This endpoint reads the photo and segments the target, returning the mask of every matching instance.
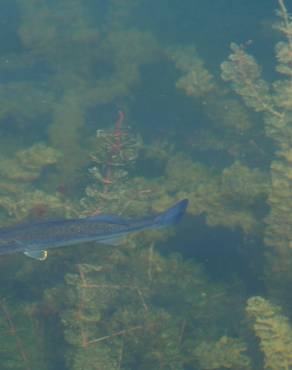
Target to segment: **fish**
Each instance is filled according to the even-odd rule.
[[[126,235],[149,229],[159,229],[172,226],[178,223],[184,214],[188,205],[188,199],[183,199],[163,212],[145,218],[137,219],[128,219],[116,215],[104,214],[95,215],[83,218],[44,221],[0,228],[0,255],[2,255],[20,252],[27,256],[37,260],[44,261],[48,255],[48,249],[95,241],[103,244],[118,245]]]

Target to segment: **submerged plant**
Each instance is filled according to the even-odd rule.
[[[140,190],[134,180],[129,178],[129,172],[135,165],[140,151],[142,147],[142,140],[140,136],[134,133],[127,127],[125,127],[124,119],[125,117],[124,112],[119,111],[119,117],[112,129],[98,130],[96,133],[95,150],[91,155],[91,159],[94,164],[89,170],[91,178],[91,184],[87,186],[85,190],[86,196],[80,201],[86,213],[111,213],[120,212],[126,208],[127,204],[139,197]],[[143,192],[140,194],[143,199]]]
[[[44,370],[48,369],[45,357],[45,351],[44,344],[45,340],[41,329],[40,322],[35,314],[33,306],[21,304],[10,303],[3,299],[0,299],[0,346],[1,368],[6,370],[31,370],[35,369]]]
[[[77,265],[77,271],[66,275],[66,284],[64,288],[64,308],[60,312],[66,340],[71,346],[66,353],[67,362],[72,369],[79,369],[80,363],[87,363],[87,370],[99,368],[97,364],[105,369],[146,369],[153,368],[178,370],[192,362],[193,355],[188,352],[189,346],[199,341],[205,328],[205,336],[210,328],[206,328],[205,320],[213,321],[223,314],[223,304],[229,299],[227,293],[219,285],[209,284],[199,266],[193,263],[184,261],[177,255],[166,258],[161,256],[153,250],[133,250],[126,254],[116,250],[109,253],[104,249],[96,259],[102,258],[102,265],[93,261]]]

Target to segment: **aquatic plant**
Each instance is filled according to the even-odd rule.
[[[28,0],[16,0],[21,10],[19,34],[23,49],[31,51],[29,57],[20,59],[26,66],[44,62],[48,67],[48,78],[40,85],[28,82],[11,84],[10,94],[28,92],[25,100],[4,105],[0,114],[1,123],[12,116],[19,128],[45,117],[50,141],[57,149],[38,143],[0,162],[0,173],[4,179],[0,186],[0,203],[4,222],[18,221],[30,216],[55,215],[70,216],[80,207],[59,194],[49,193],[42,183],[43,169],[51,165],[60,170],[56,175],[61,183],[76,181],[74,173],[88,167],[90,179],[81,203],[82,215],[109,213],[143,214],[150,209],[161,211],[176,199],[190,198],[190,215],[205,214],[207,224],[241,229],[247,234],[257,233],[263,220],[257,214],[256,206],[265,202],[267,196],[271,210],[265,235],[267,244],[287,247],[291,231],[287,221],[291,214],[290,206],[291,154],[289,121],[291,117],[290,85],[278,80],[272,95],[267,82],[263,81],[254,58],[247,55],[245,47],[232,45],[232,57],[223,66],[223,78],[233,83],[233,87],[243,98],[248,107],[265,114],[265,131],[278,148],[271,167],[271,181],[267,170],[256,168],[252,160],[260,153],[260,164],[269,162],[271,151],[266,153],[258,137],[263,128],[256,126],[245,106],[236,100],[205,66],[194,47],[168,49],[164,54],[171,58],[182,75],[177,79],[176,88],[200,102],[211,125],[193,138],[189,135],[190,145],[179,152],[168,134],[145,147],[140,137],[129,128],[121,110],[115,124],[96,121],[97,134],[93,141],[91,129],[86,126],[90,110],[108,103],[128,109],[127,97],[141,79],[141,64],[156,61],[159,46],[151,33],[123,26],[130,23],[129,13],[138,3],[133,0],[110,0],[106,15],[96,14],[97,22],[88,16],[82,0],[56,2]],[[63,272],[45,283],[49,286],[41,300],[41,287],[36,286],[39,303],[22,306],[18,300],[3,301],[0,325],[2,331],[0,354],[4,354],[7,368],[17,369],[20,365],[40,369],[46,368],[44,356],[50,361],[53,356],[42,341],[49,340],[54,352],[56,333],[64,345],[62,354],[69,370],[159,369],[168,370],[190,369],[251,368],[251,359],[247,357],[247,343],[239,331],[246,330],[240,312],[242,305],[237,292],[210,281],[197,263],[184,260],[180,255],[163,256],[155,250],[159,240],[167,240],[167,235],[157,231],[129,239],[121,248],[102,247],[78,251],[66,258],[57,268]],[[282,23],[280,27],[288,41],[277,48],[280,71],[290,75],[291,23],[283,2],[280,0]],[[265,314],[256,312],[254,300],[248,302],[248,311],[268,364],[274,364],[274,356],[265,345],[268,340],[258,324],[267,319]],[[227,153],[228,161],[211,166],[193,155],[206,150]],[[141,157],[159,164],[160,173],[150,178],[138,176]],[[28,282],[27,270],[33,279],[36,267],[31,260],[17,278]],[[273,261],[273,268],[288,269],[291,263],[286,249],[278,267]],[[6,83],[0,90],[1,101],[12,100],[5,93]],[[54,319],[56,332],[48,333],[49,318]],[[41,270],[55,271],[53,262],[47,262]],[[21,63],[15,59],[9,70],[18,70]],[[290,342],[284,338],[281,343],[287,352]],[[36,100],[37,109],[30,108]],[[287,329],[290,324],[284,320]]]
[[[222,169],[221,173],[218,173],[217,169],[211,168],[199,162],[194,162],[191,158],[184,154],[180,153],[176,153],[167,161],[164,180],[165,192],[160,195],[160,200],[153,200],[153,207],[157,209],[156,204],[167,202],[167,194],[175,192],[177,199],[185,197],[189,198],[190,204],[188,208],[188,212],[193,215],[206,214],[206,223],[211,226],[219,225],[231,228],[241,228],[245,233],[250,234],[257,231],[260,221],[254,211],[254,206],[259,201],[263,202],[269,189],[269,179],[267,174],[259,169],[251,169],[237,161],[230,166]]]
[[[185,91],[187,95],[192,96],[198,98],[198,97],[203,98],[207,96],[212,90],[216,89],[216,85],[213,77],[209,71],[204,67],[204,63],[196,51],[195,47],[191,46],[187,48],[172,48],[168,51],[170,58],[174,61],[176,66],[183,74],[176,83],[176,87]]]
[[[218,341],[214,342],[207,342],[203,341],[197,346],[194,353],[197,361],[198,361],[201,369],[208,369],[208,370],[221,368],[228,369],[251,369],[251,362],[249,358],[246,353],[247,349],[247,345],[244,341],[240,339],[223,336]]]
[[[96,135],[95,150],[91,155],[93,166],[88,169],[91,177],[91,183],[85,188],[86,197],[81,199],[81,203],[86,213],[111,213],[120,212],[131,202],[143,197],[143,191],[139,194],[139,187],[137,188],[137,184],[133,178],[129,179],[129,171],[134,168],[138,156],[143,144],[140,136],[131,132],[130,128],[125,126],[124,120],[125,116],[123,111],[119,111],[119,116],[113,128],[102,130],[97,130]]]
[[[0,340],[1,344],[0,348],[1,364],[2,369],[21,370],[31,370],[36,368],[42,370],[46,370],[48,369],[45,357],[44,344],[44,339],[39,320],[34,311],[33,305],[24,304],[19,302],[9,302],[2,298],[0,299],[0,330],[1,336]]]
[[[44,170],[51,166],[56,166],[62,156],[59,151],[42,143],[37,143],[28,148],[19,150],[14,155],[6,158],[3,156],[0,162],[0,172],[2,180],[0,186],[0,204],[1,224],[25,220],[29,216],[33,216],[34,211],[41,206],[47,210],[47,217],[51,214],[60,215],[65,213],[70,214],[70,208],[73,212],[73,207],[68,200],[61,199],[60,195],[47,192],[39,186],[34,188],[33,186],[42,176]],[[37,211],[34,215],[37,219]]]
[[[280,286],[284,287],[284,282],[291,281],[291,273],[292,267],[291,263],[292,213],[291,167],[292,161],[291,155],[292,139],[291,130],[292,110],[291,95],[292,61],[292,19],[283,0],[279,0],[278,21],[275,26],[282,35],[284,39],[276,44],[275,51],[277,62],[276,71],[282,75],[271,84],[264,80],[261,75],[261,69],[254,57],[248,54],[245,45],[231,44],[232,52],[228,59],[221,66],[223,79],[229,82],[234,90],[241,96],[246,105],[255,111],[262,113],[265,131],[267,136],[273,139],[275,147],[270,167],[271,186],[268,192],[267,203],[270,209],[268,214],[264,221],[266,225],[264,233],[264,241],[267,246],[272,246],[277,253],[269,255],[267,261],[267,280],[272,288],[277,280],[278,288],[273,288],[274,294],[279,294]]]
[[[78,182],[77,172],[88,164],[87,150],[92,132],[87,131],[87,124],[91,118],[91,111],[108,103],[119,106],[124,99],[140,81],[140,65],[157,59],[158,44],[154,36],[150,33],[129,25],[133,8],[137,5],[137,1],[128,0],[118,1],[111,0],[104,4],[98,1],[93,6],[97,12],[96,17],[92,17],[89,4],[79,0],[69,1],[65,0],[51,3],[45,0],[36,1],[32,0],[17,0],[15,3],[19,17],[14,31],[17,44],[13,52],[3,53],[0,63],[0,71],[7,77],[0,87],[1,106],[0,111],[0,126],[9,125],[23,136],[23,130],[30,127],[30,133],[25,135],[32,141],[39,139],[39,130],[32,129],[41,125],[44,132],[48,133],[50,144],[61,151],[63,155],[58,164],[60,180],[67,183]],[[102,127],[105,122],[99,122],[99,116],[96,120],[96,127]],[[19,142],[11,135],[10,140],[18,146]]]
[[[198,53],[194,46],[187,46],[185,47],[175,47],[168,49],[168,55],[182,75],[176,82],[176,87],[180,90],[184,91],[188,96],[192,97],[195,101],[200,103],[201,107],[211,124],[211,129],[213,128],[213,137],[216,137],[215,146],[211,147],[205,146],[205,143],[201,143],[200,150],[218,150],[216,143],[224,142],[226,146],[233,147],[236,142],[238,146],[243,145],[243,141],[247,145],[247,136],[252,128],[253,123],[245,106],[231,96],[229,90],[224,87],[207,68],[203,60]],[[192,140],[199,145],[200,140],[197,140],[196,131]],[[220,129],[220,135],[217,133]],[[236,153],[232,154],[236,157]]]
[[[188,352],[190,345],[194,346],[204,336],[213,333],[214,327],[206,326],[206,320],[214,322],[225,313],[223,307],[229,299],[227,292],[217,284],[210,284],[199,266],[192,262],[185,261],[176,255],[167,258],[158,254],[153,248],[147,249],[130,249],[125,253],[121,250],[99,249],[99,253],[91,257],[89,263],[77,264],[75,272],[67,273],[65,287],[60,287],[64,300],[60,312],[65,338],[70,345],[66,352],[66,358],[70,368],[78,369],[87,364],[87,369],[94,369],[97,360],[101,362],[100,367],[106,369],[117,369],[121,368],[138,369],[156,368],[163,369],[183,369],[186,364],[192,362],[193,355]],[[102,259],[102,265],[97,262]]]
[[[227,167],[222,171],[221,180],[221,191],[224,198],[225,202],[230,202],[233,206],[240,205],[243,207],[247,207],[254,204],[256,200],[267,195],[270,186],[268,174],[263,172],[258,168],[250,168],[235,160],[231,166]]]
[[[280,307],[271,303],[265,298],[256,296],[248,299],[247,304],[246,311],[252,323],[252,325],[256,335],[260,341],[259,345],[264,355],[264,368],[272,370],[288,370],[292,368],[292,327],[288,320],[288,318],[282,315]]]
[[[267,219],[268,224],[276,222],[279,225],[279,220],[274,219],[274,214],[278,216],[281,214],[281,220],[285,219],[289,222],[284,210],[279,212],[278,207],[285,207],[284,202],[288,201],[287,195],[284,196],[285,183],[289,184],[289,178],[284,172],[288,167],[289,155],[285,154],[291,147],[289,129],[290,116],[289,105],[281,103],[286,92],[285,87],[290,79],[290,63],[292,59],[287,58],[292,44],[289,34],[292,25],[283,1],[279,1],[280,7],[279,15],[281,20],[279,28],[287,38],[286,42],[282,41],[276,45],[276,56],[279,63],[277,70],[286,75],[287,78],[273,83],[274,93],[272,96],[268,83],[261,78],[260,68],[254,58],[245,51],[244,47],[234,44],[230,45],[233,52],[229,57],[229,60],[221,64],[223,79],[231,82],[234,89],[244,100],[247,105],[256,111],[263,112],[266,126],[266,133],[275,140],[279,148],[275,154],[277,158],[271,163],[272,189],[268,200],[271,207],[270,215]],[[266,243],[274,246],[276,241],[269,241],[269,226],[266,235]],[[279,243],[286,238],[281,231],[282,236],[278,241]],[[277,238],[274,229],[270,236]],[[290,97],[286,93],[286,99]],[[278,193],[280,199],[276,199]]]

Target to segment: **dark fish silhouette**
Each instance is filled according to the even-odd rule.
[[[30,257],[40,260],[45,260],[47,256],[47,249],[60,247],[68,245],[72,245],[84,242],[95,241],[106,244],[117,245],[125,235],[147,229],[157,229],[167,227],[176,224],[184,214],[188,204],[188,200],[184,199],[160,214],[147,218],[135,220],[136,219],[125,219],[121,217],[113,215],[98,215],[85,218],[51,221],[25,224],[4,228],[0,228],[0,254],[8,254],[16,252],[21,252]]]

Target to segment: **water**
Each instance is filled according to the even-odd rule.
[[[189,198],[188,213],[175,229],[164,231],[149,231],[129,237],[121,246],[107,246],[94,243],[52,250],[46,262],[34,261],[20,254],[0,257],[0,370],[34,369],[45,370],[118,370],[292,369],[291,267],[292,191],[291,78],[292,74],[291,5],[288,1],[219,1],[89,0],[20,0],[10,1],[2,0],[0,20],[0,175],[0,226],[55,219],[74,218],[106,213],[138,218],[161,211],[180,199]]]

